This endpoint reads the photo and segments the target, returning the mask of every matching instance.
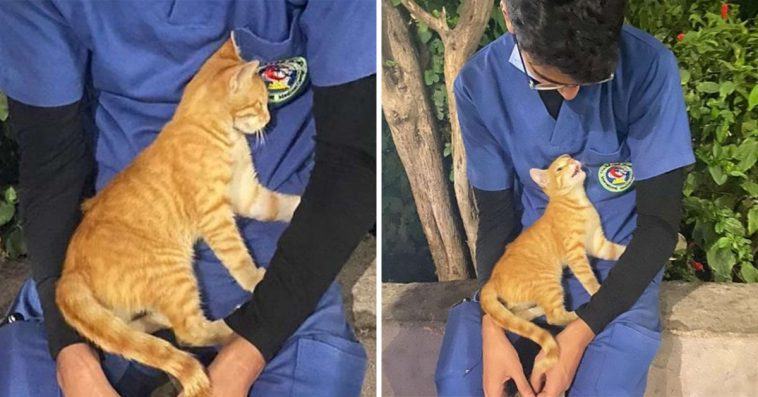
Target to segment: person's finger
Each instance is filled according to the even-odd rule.
[[[535,395],[533,390],[531,386],[527,380],[523,372],[518,372],[513,378],[518,390],[522,397],[534,397]]]
[[[485,397],[502,397],[505,392],[505,384],[506,380],[495,378],[492,379],[488,378],[483,378],[483,385],[484,393]]]
[[[541,371],[533,370],[530,378],[530,382],[532,387],[534,391],[538,393],[542,390],[545,379],[545,372]]]
[[[541,391],[537,397],[557,397],[563,391],[560,390],[555,377],[545,376],[545,382],[544,386]]]

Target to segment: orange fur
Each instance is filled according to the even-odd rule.
[[[56,301],[66,321],[81,334],[105,350],[168,372],[182,383],[184,396],[210,396],[210,384],[201,364],[190,355],[149,334],[158,328],[172,327],[180,343],[196,346],[224,343],[233,333],[222,321],[211,322],[205,318],[201,309],[198,285],[192,269],[194,243],[202,237],[240,285],[251,292],[264,275],[264,269],[256,266],[245,246],[234,221],[233,214],[264,220],[289,220],[299,201],[299,197],[269,191],[257,181],[245,134],[259,134],[269,120],[266,86],[257,75],[258,63],[241,60],[231,39],[210,57],[187,86],[175,114],[153,143],[143,151],[96,196],[83,204],[84,216],[69,245],[62,275],[57,285]]]
[[[558,361],[559,347],[550,333],[531,322],[534,318],[544,314],[551,325],[565,325],[577,318],[574,312],[565,311],[564,294],[561,280],[564,266],[568,266],[591,296],[599,289],[599,284],[590,266],[587,255],[610,260],[617,260],[626,247],[612,243],[605,238],[598,213],[587,197],[582,184],[587,176],[581,169],[581,164],[565,154],[556,159],[547,170],[531,169],[531,176],[547,195],[549,200],[543,215],[508,246],[504,254],[494,267],[491,277],[482,289],[480,298],[482,309],[493,318],[497,324],[507,330],[532,340],[540,345],[545,354],[543,359],[535,363],[535,370],[546,371]]]

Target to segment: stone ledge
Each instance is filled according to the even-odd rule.
[[[720,395],[752,397],[758,394],[758,369],[755,365],[758,347],[758,284],[694,283],[664,282],[661,291],[661,310],[664,329],[661,347],[650,369],[646,397],[707,397]],[[434,371],[449,307],[471,295],[476,288],[475,280],[457,282],[398,284],[385,283],[382,288],[382,347],[383,363],[382,388],[384,396],[435,396]]]

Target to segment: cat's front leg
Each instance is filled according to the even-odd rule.
[[[234,212],[244,217],[265,221],[282,221],[289,222],[300,201],[300,196],[280,193],[268,189],[259,182],[253,169],[252,162],[248,159],[244,159],[235,164],[230,189],[230,197]]]
[[[589,294],[594,295],[599,290],[600,285],[590,265],[585,251],[583,247],[579,247],[568,253],[567,260],[568,265],[572,272]]]
[[[598,228],[592,236],[588,251],[591,256],[601,259],[614,261],[618,260],[625,250],[625,246],[613,243],[606,238],[601,228]]]

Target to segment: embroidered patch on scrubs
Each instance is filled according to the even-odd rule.
[[[275,106],[281,106],[291,101],[304,91],[307,82],[308,74],[308,69],[306,60],[301,56],[292,58],[270,62],[261,65],[258,71],[260,76],[266,84],[269,94],[269,103]]]
[[[634,180],[634,175],[631,163],[627,162],[623,162],[619,163],[605,163],[599,168],[598,177],[600,184],[607,190],[611,192],[621,192],[626,190],[630,187]]]

